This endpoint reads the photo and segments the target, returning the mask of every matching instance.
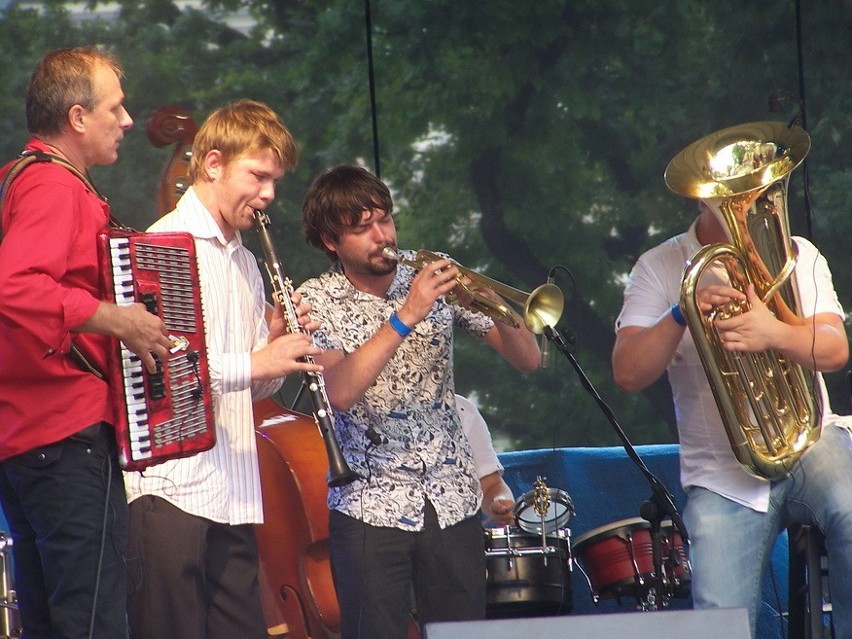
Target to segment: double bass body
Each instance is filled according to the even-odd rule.
[[[312,417],[283,408],[270,398],[254,403],[255,420],[264,509],[264,524],[255,526],[260,556],[261,594],[269,628],[287,624],[288,639],[330,639],[339,635],[339,610],[331,574],[328,547],[328,519],[326,478],[328,462],[324,444]]]

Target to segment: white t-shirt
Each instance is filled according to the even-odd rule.
[[[684,487],[701,486],[760,512],[768,510],[769,482],[749,474],[739,465],[732,451],[713,395],[691,335],[686,331],[667,370],[672,390],[681,448],[680,462],[681,482]],[[624,295],[624,303],[616,324],[616,331],[626,326],[648,327],[655,324],[674,302],[679,301],[683,273],[688,260],[701,248],[693,224],[687,232],[670,239],[644,253],[633,268]],[[843,318],[843,311],[833,287],[831,275],[826,261],[813,244],[798,236],[795,241],[800,251],[795,271],[803,316],[811,316],[820,313],[835,313]],[[822,379],[819,374],[817,378],[822,395],[823,425],[847,425],[848,420],[832,414]],[[702,278],[699,287],[715,281],[724,281],[724,272],[714,265]]]
[[[487,424],[478,410],[470,400],[463,396],[456,394],[456,404],[464,432],[469,442],[474,460],[477,477],[481,478],[496,471],[502,473],[504,468],[501,464],[493,447],[491,436]]]

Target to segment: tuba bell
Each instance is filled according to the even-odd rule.
[[[814,374],[778,351],[743,353],[725,350],[713,321],[748,311],[748,302],[724,305],[707,314],[700,312],[696,299],[698,281],[709,268],[722,266],[731,286],[745,293],[749,282],[775,317],[789,324],[803,324],[795,275],[797,247],[790,237],[786,203],[790,173],[806,158],[811,140],[803,129],[776,122],[754,122],[720,130],[690,144],[671,160],[665,172],[666,185],[677,194],[702,201],[716,216],[731,243],[704,246],[688,261],[681,285],[681,306],[714,395],[734,455],[745,470],[756,476],[772,480],[787,475],[801,455],[820,438],[820,414],[814,390]]]

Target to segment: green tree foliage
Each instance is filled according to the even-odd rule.
[[[806,3],[798,17],[794,1],[752,7],[688,0],[661,3],[644,0],[549,0],[531,3],[372,0],[369,4],[380,170],[396,197],[401,246],[446,251],[468,267],[528,292],[543,282],[552,266],[568,300],[562,322],[577,335],[574,358],[635,443],[675,440],[665,379],[641,394],[627,395],[612,385],[609,359],[624,280],[640,251],[686,228],[696,207],[666,191],[662,177],[667,162],[690,141],[720,128],[753,120],[791,119],[799,112],[794,99],[781,102],[776,113],[769,112],[769,95],[800,95],[797,18],[801,19],[807,126],[814,148],[791,182],[791,223],[795,232],[813,235],[831,261],[842,302],[852,304],[848,249],[850,175],[850,28],[852,5],[843,0]],[[13,156],[25,139],[21,103],[27,75],[40,55],[54,46],[100,43],[117,52],[125,67],[129,107],[137,122],[115,166],[96,169],[95,177],[122,218],[143,229],[157,214],[153,205],[158,175],[172,149],[155,149],[143,133],[145,119],[159,104],[181,103],[200,121],[214,107],[241,96],[262,99],[278,110],[301,143],[301,161],[296,173],[284,179],[273,212],[279,249],[295,282],[320,272],[327,259],[304,245],[299,222],[300,200],[311,178],[328,165],[359,161],[376,170],[364,0],[209,1],[182,12],[170,0],[122,1],[118,17],[76,21],[63,2],[45,2],[41,21],[25,3],[8,9],[0,22],[0,49],[8,63],[0,70],[3,156]],[[557,356],[549,369],[522,376],[488,350],[463,337],[455,350],[458,390],[474,395],[506,448],[619,443],[567,357]],[[831,377],[835,407],[849,411],[848,383],[841,373]],[[249,34],[236,31],[228,17],[246,8],[255,22]],[[804,176],[809,176],[811,221],[805,215]]]

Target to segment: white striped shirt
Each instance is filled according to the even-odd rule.
[[[253,254],[243,246],[239,232],[231,242],[226,242],[217,224],[191,187],[177,204],[176,210],[160,219],[148,229],[152,232],[185,231],[194,235],[197,252],[217,442],[212,449],[193,456],[152,466],[142,473],[124,473],[128,502],[146,494],[160,496],[189,514],[232,525],[263,523],[260,480],[253,420],[252,401],[275,393],[283,379],[251,383],[250,352],[266,345],[268,329],[265,319],[265,297],[263,280]]]

